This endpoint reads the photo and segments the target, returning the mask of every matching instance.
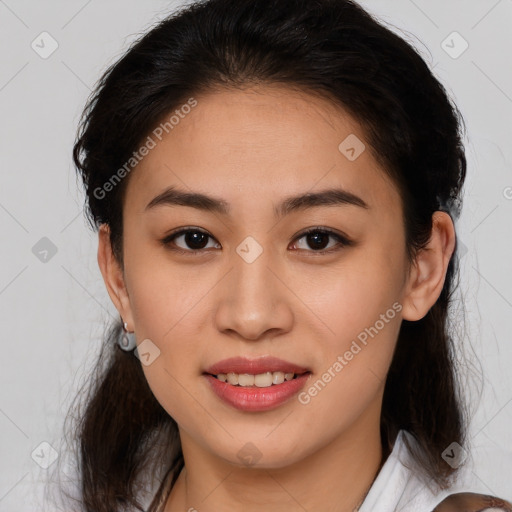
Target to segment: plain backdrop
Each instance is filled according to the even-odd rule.
[[[2,356],[0,360],[0,511],[57,510],[44,504],[43,491],[56,457],[62,457],[62,425],[67,408],[94,362],[107,322],[118,317],[106,291],[96,262],[97,236],[83,220],[83,194],[77,183],[70,155],[79,116],[92,87],[108,65],[117,60],[132,41],[180,3],[158,0],[87,0],[48,1],[0,0],[0,145],[0,227],[2,237],[0,275],[0,323],[2,330]],[[366,0],[361,3],[414,45],[431,66],[461,110],[468,128],[466,143],[468,166],[464,208],[456,227],[462,249],[460,293],[466,309],[465,326],[460,325],[461,303],[453,326],[461,336],[460,345],[484,371],[483,392],[474,396],[476,412],[470,427],[477,475],[488,491],[512,499],[512,270],[512,167],[511,162],[512,76],[510,55],[512,48],[512,0]]]

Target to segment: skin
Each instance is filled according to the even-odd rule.
[[[194,511],[351,511],[358,505],[380,468],[382,453],[379,425],[384,385],[402,319],[421,320],[440,295],[455,242],[454,224],[446,213],[435,212],[431,241],[410,266],[406,257],[402,208],[399,193],[372,156],[369,147],[353,162],[338,150],[339,143],[352,133],[364,142],[366,136],[358,123],[340,108],[318,97],[276,86],[259,86],[241,90],[220,90],[195,96],[199,104],[157,144],[129,176],[124,207],[123,270],[112,254],[107,225],[100,227],[98,261],[111,299],[139,343],[147,338],[160,349],[160,356],[142,369],[157,400],[178,423],[185,463],[164,511]],[[262,412],[242,412],[224,403],[211,391],[202,374],[208,366],[226,357],[272,355],[309,368],[313,383],[341,356],[364,329],[373,325],[397,301],[403,308],[307,405],[293,398],[274,410]],[[356,194],[368,204],[368,210],[354,205],[322,206],[290,214],[277,221],[272,207],[290,195],[317,191],[336,186]],[[184,206],[159,206],[145,211],[146,204],[170,185],[224,199],[232,208],[229,216]],[[160,241],[174,229],[191,226],[212,235],[202,253],[182,255]],[[300,233],[316,225],[344,234],[355,243],[341,248],[334,237],[324,243],[339,250],[323,255]],[[263,253],[249,265],[235,250],[248,235],[261,245]],[[256,446],[261,456],[253,466],[246,466],[236,455],[249,442]],[[191,251],[183,236],[174,240],[175,247]]]

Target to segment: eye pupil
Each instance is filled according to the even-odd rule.
[[[329,235],[325,233],[318,232],[314,232],[307,235],[309,244],[312,240],[314,242],[313,243],[309,245],[313,248],[322,250],[323,249],[328,245]],[[322,241],[327,243],[322,243],[321,237],[322,238],[322,237],[325,239]]]
[[[200,249],[204,248],[207,244],[208,235],[204,233],[190,231],[185,234],[185,241],[187,245],[194,249]]]

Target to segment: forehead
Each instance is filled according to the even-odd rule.
[[[212,190],[232,204],[247,205],[249,200],[277,198],[332,187],[341,187],[363,198],[370,204],[396,202],[399,198],[394,185],[373,157],[363,130],[357,121],[337,105],[322,97],[280,86],[256,86],[246,89],[222,89],[194,96],[196,103],[194,107],[181,110],[179,106],[163,118],[162,122],[150,135],[155,145],[132,172],[128,185],[127,197],[141,212],[151,199],[165,188],[171,185],[197,192],[207,193]]]

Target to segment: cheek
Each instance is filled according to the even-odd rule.
[[[201,332],[204,333],[205,297],[212,285],[198,279],[183,270],[177,272],[175,267],[163,261],[143,258],[137,259],[133,257],[126,265],[126,278],[138,344],[148,339],[155,345],[158,356],[148,365],[141,364],[148,383],[155,397],[171,416],[180,420],[184,408],[182,404],[189,402],[187,391],[191,378],[198,373],[198,361],[201,351]]]
[[[126,281],[137,334],[145,338],[149,338],[162,345],[161,350],[178,349],[176,341],[181,338],[188,338],[186,347],[197,338],[192,336],[201,326],[200,320],[206,297],[214,284],[214,275],[210,272],[211,282],[206,274],[198,272],[194,265],[178,264],[172,261],[164,251],[146,246],[145,250],[133,249],[126,263]]]
[[[324,421],[325,437],[335,436],[340,429],[347,428],[366,411],[371,411],[378,416],[379,403],[393,355],[401,322],[400,312],[402,307],[399,302],[382,282],[376,282],[367,276],[354,283],[350,281],[336,286],[331,296],[324,301],[328,308],[323,310],[321,315],[334,333],[323,339],[323,343],[319,345],[321,353],[321,361],[316,373],[300,397],[301,403],[308,412],[304,419],[304,429],[314,429],[319,421]]]
[[[347,258],[346,263],[330,274],[321,279],[314,287],[309,286],[309,296],[313,297],[312,302],[320,317],[325,321],[334,337],[353,338],[366,328],[371,326],[392,307],[394,303],[400,300],[404,277],[404,270],[403,263],[398,254],[388,255],[376,248],[363,250],[352,258]],[[390,312],[391,319],[395,318],[396,306]]]
[[[346,264],[330,276],[330,283],[324,282],[322,287],[309,288],[316,291],[315,308],[319,316],[329,328],[329,335],[324,339],[322,359],[323,370],[336,374],[331,387],[332,399],[340,392],[348,402],[367,391],[370,395],[383,384],[392,358],[401,322],[401,294],[405,264],[404,256],[395,248],[387,249],[385,245],[375,244],[346,259]],[[324,380],[329,380],[330,376],[326,375]]]
[[[147,338],[159,348],[159,363],[168,371],[182,380],[181,376],[197,372],[197,363],[201,348],[201,334],[204,330],[205,301],[203,300],[206,293],[202,286],[192,286],[188,293],[176,291],[175,280],[171,288],[171,281],[158,280],[153,287],[149,281],[134,287],[134,292],[131,300],[138,343]]]

